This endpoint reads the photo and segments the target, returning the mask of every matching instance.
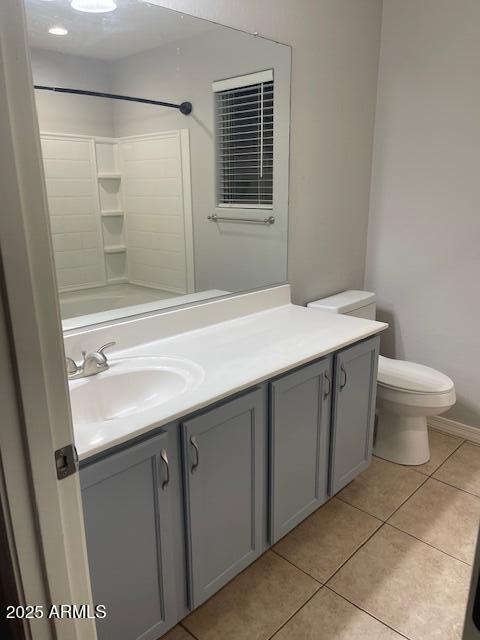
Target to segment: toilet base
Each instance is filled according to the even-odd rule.
[[[427,421],[425,416],[415,417],[381,413],[378,416],[374,449],[375,456],[397,463],[407,465],[420,465],[429,461],[430,455]]]

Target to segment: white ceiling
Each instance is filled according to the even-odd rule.
[[[80,12],[71,8],[69,0],[25,0],[29,41],[31,47],[105,60],[112,61],[208,31],[226,28],[204,20],[196,18],[157,6],[145,0],[117,0],[117,9],[113,12],[98,14]],[[54,25],[65,27],[70,32],[65,36],[55,36],[48,33],[48,29]]]

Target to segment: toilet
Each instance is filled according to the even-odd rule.
[[[432,368],[416,363],[379,356],[378,368],[376,413],[377,419],[374,453],[381,458],[405,465],[419,465],[428,461],[430,457],[427,423],[427,417],[441,414],[453,406],[456,400],[454,384],[450,378]],[[354,316],[374,320],[376,315],[376,295],[371,292],[350,290],[307,304],[309,308]]]

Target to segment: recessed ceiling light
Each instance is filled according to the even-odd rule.
[[[58,36],[63,36],[68,34],[68,30],[66,28],[59,26],[52,26],[48,31],[50,34]]]
[[[93,13],[104,13],[114,11],[117,7],[115,0],[71,0],[71,7],[79,11]]]

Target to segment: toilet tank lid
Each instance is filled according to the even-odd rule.
[[[308,307],[320,309],[337,313],[346,313],[355,310],[376,302],[376,294],[372,292],[357,290],[349,290],[321,299],[308,303]]]

